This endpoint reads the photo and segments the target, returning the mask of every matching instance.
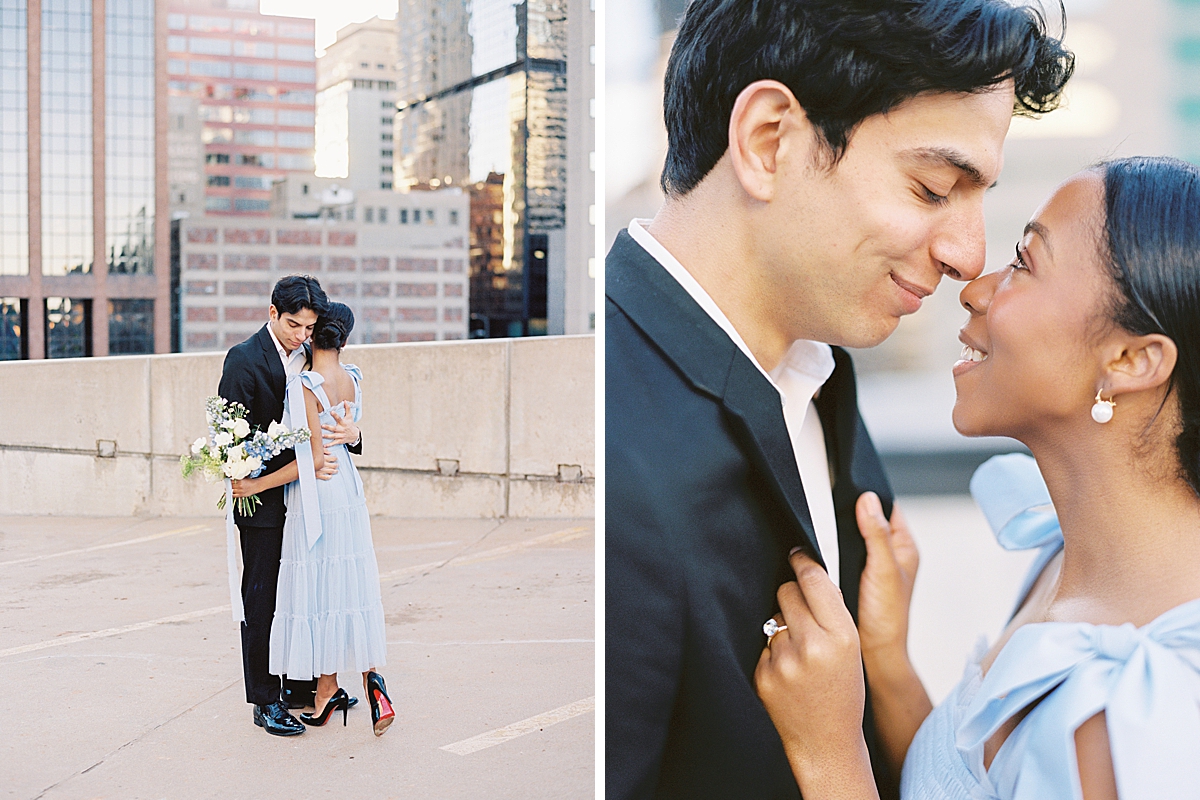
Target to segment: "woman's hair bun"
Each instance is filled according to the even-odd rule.
[[[327,350],[339,350],[344,347],[354,327],[354,316],[352,310],[343,303],[331,302],[328,306],[325,314],[320,316],[314,328],[312,338],[313,348]]]

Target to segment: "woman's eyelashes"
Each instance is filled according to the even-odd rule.
[[[1025,259],[1025,255],[1019,243],[1015,246],[1015,255],[1011,264],[1014,268],[1028,271],[1029,267]]]

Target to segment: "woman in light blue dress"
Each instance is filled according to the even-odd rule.
[[[294,480],[285,486],[286,515],[274,619],[271,627],[269,665],[271,673],[302,680],[318,677],[313,712],[299,716],[306,725],[324,725],[334,712],[341,711],[344,725],[351,698],[338,684],[337,673],[360,672],[371,708],[374,734],[381,735],[395,718],[383,679],[375,670],[386,663],[386,638],[378,572],[361,478],[344,443],[330,449],[339,467],[329,480],[317,480],[314,473],[323,467],[322,426],[334,426],[334,412],[357,423],[361,417],[361,371],[354,365],[341,365],[340,354],[354,326],[354,314],[345,304],[333,302],[318,319],[312,335],[311,367],[288,382],[283,423],[291,427],[306,426],[315,433],[312,447],[298,447],[294,477],[286,469],[279,472]]]
[[[904,800],[1083,800],[1200,798],[1200,169],[1169,158],[1137,158],[1107,162],[1074,176],[1057,189],[1028,224],[1012,264],[969,283],[960,298],[970,317],[962,330],[963,356],[953,369],[958,396],[953,423],[965,436],[1006,435],[1022,441],[1034,455],[995,458],[977,471],[970,488],[1004,548],[1040,550],[1010,622],[995,644],[971,655],[962,682],[934,709],[908,658],[905,638],[918,554],[901,515],[885,520],[876,497],[864,494],[856,510],[869,555],[860,587],[858,630],[833,585],[815,563],[798,553],[791,558],[798,580],[779,589],[781,632],[769,639],[755,674],[759,692],[778,729],[803,795],[809,799],[878,797],[863,737],[864,668],[877,730],[889,762],[874,769],[898,772]]]

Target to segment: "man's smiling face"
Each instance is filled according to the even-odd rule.
[[[780,191],[758,217],[758,257],[771,273],[772,299],[779,326],[799,337],[854,347],[875,346],[893,332],[901,316],[914,313],[944,275],[967,281],[981,274],[985,258],[983,196],[1001,172],[1004,140],[1011,121],[1015,97],[1011,81],[974,94],[941,93],[917,96],[889,112],[866,118],[853,133],[843,157],[833,168],[799,156],[806,148],[792,148],[797,157],[781,160]]]

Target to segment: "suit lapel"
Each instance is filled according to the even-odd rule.
[[[786,538],[803,547],[823,565],[777,391],[735,343],[660,264],[624,231],[620,232],[606,260],[605,288],[607,297],[625,313],[696,388],[720,402],[737,423],[753,463],[762,471],[795,525]]]
[[[286,389],[287,375],[277,351],[273,340],[265,324],[260,330],[258,335],[271,380],[271,388],[276,397],[282,401]]]

